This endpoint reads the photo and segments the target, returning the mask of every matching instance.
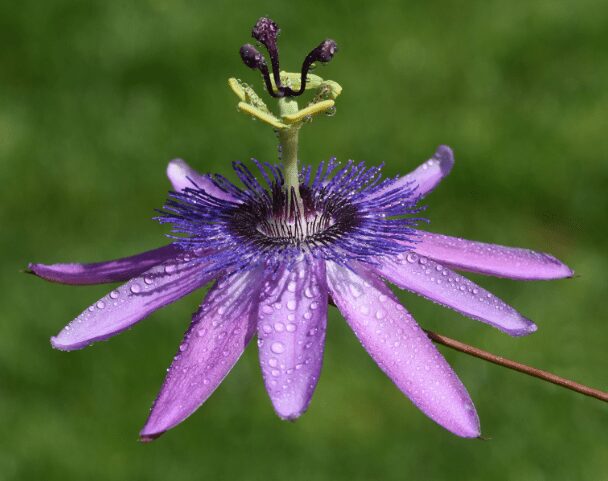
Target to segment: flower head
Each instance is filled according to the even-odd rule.
[[[170,161],[167,173],[174,189],[157,220],[172,225],[170,245],[125,259],[93,264],[30,264],[30,271],[47,280],[69,284],[87,284],[127,281],[83,312],[50,341],[56,349],[73,350],[110,337],[130,327],[162,307],[209,283],[213,284],[191,322],[141,434],[143,440],[151,440],[187,418],[212,394],[256,335],[264,383],[276,412],[283,419],[296,419],[307,409],[319,378],[323,357],[328,304],[335,304],[371,357],[409,399],[431,419],[461,437],[477,437],[480,433],[478,417],[466,389],[431,341],[386,285],[385,280],[517,337],[532,333],[537,327],[501,300],[451,269],[518,279],[554,279],[572,276],[570,268],[548,254],[448,237],[418,230],[420,202],[450,171],[455,161],[451,149],[441,145],[432,157],[407,176],[383,180],[380,168],[352,162],[340,165],[333,159],[317,168],[297,166],[297,133],[306,117],[327,109],[327,97],[335,98],[340,91],[338,84],[317,77],[309,81],[310,57],[322,62],[332,57],[336,45],[326,40],[305,59],[300,87],[288,86],[296,77],[278,72],[277,25],[262,18],[254,28],[254,37],[267,47],[273,64],[274,85],[262,56],[250,45],[240,51],[246,64],[261,71],[267,86],[282,100],[280,120],[264,110],[258,98],[238,81],[230,84],[241,99],[240,109],[278,128],[283,154],[283,165],[255,162],[255,175],[244,163],[233,164],[241,185],[236,185],[219,175],[199,174],[180,159]],[[319,89],[315,102],[302,113],[284,100],[311,85]]]

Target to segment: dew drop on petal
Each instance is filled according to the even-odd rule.
[[[284,344],[281,342],[273,342],[270,348],[272,352],[276,354],[280,354],[284,352],[285,348]]]
[[[414,253],[411,252],[407,254],[406,258],[407,262],[412,263],[416,262],[418,259],[418,255]]]
[[[137,294],[141,292],[141,287],[139,284],[135,283],[130,287],[130,289],[132,293]]]

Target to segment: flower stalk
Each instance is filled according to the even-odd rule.
[[[434,342],[445,346],[455,350],[492,363],[545,381],[602,401],[608,402],[608,392],[602,391],[556,375],[552,373],[542,370],[508,359],[448,337],[425,329],[426,334]]]
[[[295,199],[298,204],[301,204],[301,200],[299,188],[300,181],[299,177],[298,154],[298,146],[300,125],[296,124],[287,128],[278,130],[280,155],[284,168],[284,173],[285,179],[284,188],[288,193],[292,191],[295,192]],[[280,114],[282,118],[289,115],[295,115],[298,111],[298,104],[296,100],[284,97],[278,100]]]

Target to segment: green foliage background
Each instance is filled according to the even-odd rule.
[[[597,387],[608,388],[606,213],[608,209],[608,56],[608,4],[602,0],[479,1],[310,1],[306,2],[157,0],[116,1],[28,0],[0,3],[0,251],[2,255],[0,286],[0,480],[9,480],[417,480],[608,480],[607,405],[441,348],[475,399],[487,441],[461,440],[442,430],[416,410],[373,364],[335,310],[331,312],[323,374],[310,411],[294,424],[276,419],[263,388],[254,345],[204,407],[184,423],[149,446],[137,443],[137,435],[201,293],[160,311],[126,334],[76,353],[52,351],[47,338],[109,289],[103,286],[78,288],[49,284],[18,272],[30,261],[94,261],[127,255],[163,244],[165,229],[150,220],[169,188],[164,172],[167,161],[179,155],[201,170],[229,174],[232,159],[275,159],[276,147],[272,131],[238,113],[225,79],[235,75],[259,85],[258,76],[241,65],[237,52],[258,17],[265,14],[280,22],[283,63],[297,69],[305,53],[328,35],[339,41],[340,54],[320,75],[340,81],[344,88],[335,118],[317,120],[302,132],[301,157],[312,164],[331,156],[386,163],[387,174],[405,173],[427,158],[441,142],[453,146],[458,160],[453,172],[426,202],[432,230],[469,238],[550,251],[574,267],[578,278],[546,283],[474,278],[539,323],[537,334],[517,340],[406,293],[401,298],[423,326]]]

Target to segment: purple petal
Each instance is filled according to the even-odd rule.
[[[307,408],[316,387],[322,365],[325,338],[327,311],[327,288],[325,276],[325,265],[323,261],[313,260],[309,263],[305,260],[298,263],[290,269],[285,268],[276,273],[267,275],[259,308],[258,335],[260,362],[266,388],[276,412],[282,419],[293,420],[299,417]]]
[[[468,317],[475,319],[493,326],[513,336],[520,336],[530,334],[537,329],[535,324],[522,316],[511,307],[495,296],[471,281],[426,257],[411,252],[397,255],[396,259],[382,258],[380,267],[375,268],[378,273],[402,289],[406,289],[429,299],[437,303],[453,309]]]
[[[255,332],[259,286],[261,282],[261,275],[259,271],[250,271],[246,273],[238,273],[222,279],[210,290],[198,312],[196,313],[170,368],[147,421],[140,434],[142,441],[150,441],[180,423],[194,412],[216,389],[240,357]]]
[[[30,263],[28,267],[30,272],[46,280],[66,284],[84,285],[89,284],[97,284],[124,281],[141,274],[152,267],[177,256],[181,249],[172,244],[136,255],[111,261],[84,264],[78,263],[64,263],[48,265]]]
[[[449,174],[454,164],[454,156],[451,148],[444,145],[440,145],[432,157],[413,171],[397,180],[397,182],[390,187],[392,189],[410,184],[417,187],[415,194],[423,197],[429,194],[440,182],[445,177]]]
[[[526,249],[509,247],[467,240],[443,235],[424,232],[420,232],[419,243],[414,246],[416,252],[456,269],[508,278],[526,280],[545,280],[572,277],[574,273],[570,268],[551,255]]]
[[[181,298],[210,281],[212,276],[208,274],[201,274],[204,265],[199,262],[174,259],[150,269],[141,276],[133,279],[110,293],[91,306],[70,323],[56,337],[50,338],[54,348],[68,351],[82,348],[98,340],[104,340],[130,327],[156,310]]]
[[[364,347],[379,366],[406,396],[421,410],[433,420],[456,435],[464,437],[478,437],[480,433],[479,422],[474,406],[465,388],[451,368],[413,318],[399,303],[389,289],[373,275],[361,269],[350,270],[328,261],[327,268],[329,289],[333,299]]]
[[[208,175],[201,174],[194,170],[182,159],[172,159],[167,166],[167,175],[173,187],[174,191],[178,192],[186,188],[199,188],[207,192],[208,194],[220,199],[231,201],[235,201],[235,198],[223,190],[219,188],[213,183]]]

